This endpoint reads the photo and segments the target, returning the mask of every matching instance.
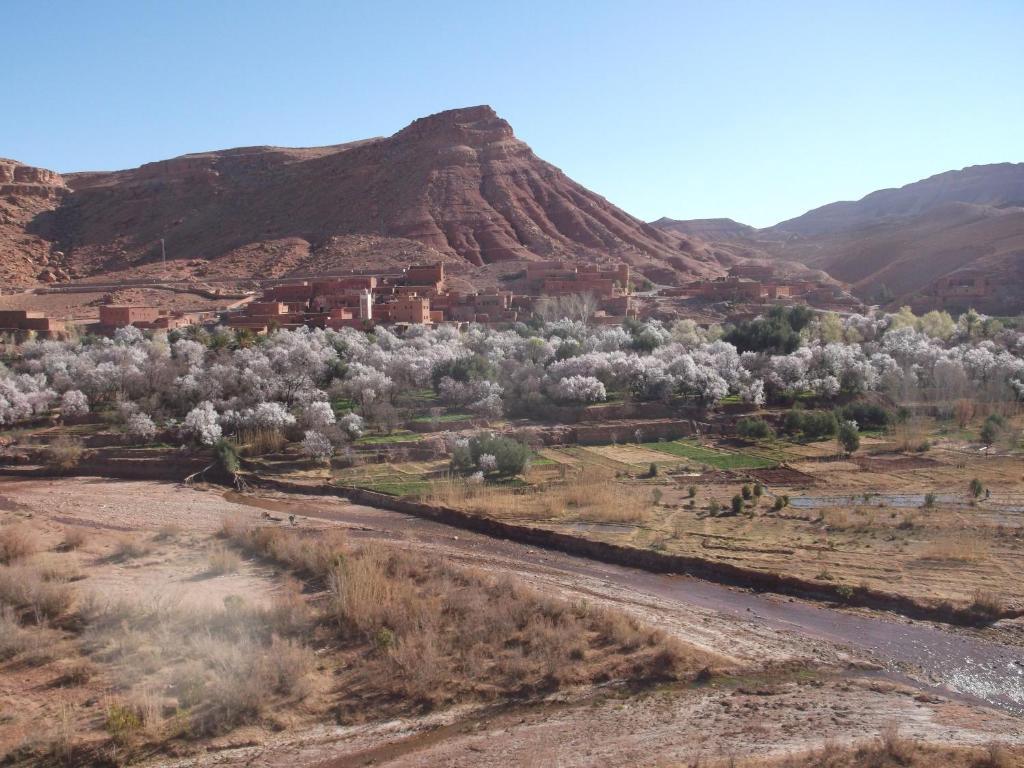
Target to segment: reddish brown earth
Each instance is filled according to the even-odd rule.
[[[54,172],[21,164],[15,161],[0,158],[0,285],[31,285],[39,281],[48,282],[58,278],[62,260],[60,255],[55,253],[51,243],[38,234],[37,228],[64,199],[68,191],[61,176]]]
[[[944,306],[958,310],[970,305],[984,311],[1009,314],[1024,311],[1024,164],[1003,163],[947,172],[899,188],[876,191],[859,200],[832,203],[766,229],[757,230],[727,219],[677,221],[665,218],[653,224],[664,230],[712,241],[713,248],[732,247],[744,256],[802,263],[851,285],[854,293],[870,302],[885,288],[893,295],[892,307],[910,303],[918,310]],[[932,287],[939,278],[964,272],[984,274],[993,287],[989,295],[944,304],[932,294]]]
[[[390,137],[315,148],[248,147],[188,155],[122,171],[66,174],[68,191],[12,218],[4,262],[17,262],[19,241],[27,230],[40,233],[29,245],[40,252],[66,252],[73,278],[229,277],[276,276],[358,268],[378,269],[424,261],[445,260],[457,274],[490,264],[563,257],[597,263],[622,260],[665,276],[721,274],[722,266],[702,241],[659,230],[627,214],[538,157],[489,106],[451,110],[420,119]],[[165,240],[169,263],[161,265],[160,239]]]

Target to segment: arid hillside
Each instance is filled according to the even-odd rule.
[[[38,228],[62,201],[68,191],[60,175],[51,171],[25,165],[12,160],[0,158],[0,281],[5,285],[52,281],[60,277],[59,269],[62,256],[52,244],[38,234]]]
[[[487,264],[565,256],[593,262],[624,260],[659,273],[714,274],[722,269],[700,240],[684,239],[641,222],[575,182],[536,155],[489,106],[480,106],[439,113],[416,121],[392,136],[321,148],[250,147],[188,155],[123,171],[67,174],[69,193],[51,203],[60,205],[43,219],[18,216],[12,242],[28,229],[48,238],[50,249],[66,252],[72,277],[138,277],[161,270],[161,238],[165,242],[170,273],[180,277],[242,277],[382,266],[426,260],[445,260],[457,274]],[[5,252],[5,263],[19,254]]]
[[[1003,163],[947,172],[900,188],[876,191],[859,200],[832,203],[766,229],[754,230],[726,219],[681,221],[663,219],[653,224],[663,230],[703,237],[719,247],[728,247],[747,256],[802,263],[851,284],[854,292],[865,300],[924,308],[941,307],[958,310],[972,306],[988,312],[1013,313],[1024,311],[1024,164]]]

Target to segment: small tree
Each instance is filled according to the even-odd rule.
[[[1002,417],[996,414],[991,414],[986,419],[980,431],[980,437],[983,443],[990,446],[997,440],[1005,424],[1005,422]]]
[[[139,442],[147,442],[152,440],[158,431],[153,421],[147,414],[141,413],[135,413],[128,418],[126,425],[126,433],[133,439]]]
[[[737,494],[732,497],[731,504],[731,510],[734,515],[737,515],[741,513],[743,509],[743,499],[741,495]]]
[[[736,430],[738,435],[743,438],[751,440],[766,439],[773,437],[773,432],[770,426],[762,419],[749,417],[740,420],[737,424]]]
[[[842,422],[839,426],[837,434],[837,441],[844,452],[848,455],[853,453],[859,448],[860,442],[859,434],[856,423],[848,420]]]
[[[302,452],[306,455],[319,461],[325,461],[331,458],[334,452],[334,447],[328,437],[321,432],[314,430],[306,430],[301,444]]]

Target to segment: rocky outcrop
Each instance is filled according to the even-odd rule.
[[[56,249],[45,231],[45,220],[65,200],[68,190],[62,177],[53,171],[26,165],[16,161],[0,158],[0,284],[7,286],[21,286],[33,284],[45,273],[49,283],[68,278],[63,267],[63,253]]]

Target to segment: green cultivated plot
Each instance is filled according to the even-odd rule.
[[[710,448],[703,446],[691,441],[673,441],[671,442],[656,442],[643,444],[644,448],[699,462],[720,469],[751,469],[772,467],[777,463],[765,457]]]

